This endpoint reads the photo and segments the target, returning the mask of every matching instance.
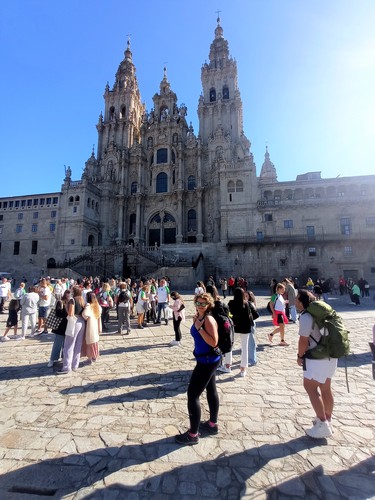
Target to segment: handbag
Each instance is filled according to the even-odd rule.
[[[173,312],[172,308],[168,307],[166,309],[166,318],[170,320],[171,319],[173,319]]]
[[[57,330],[63,318],[57,317],[55,308],[51,308],[47,318],[46,325],[46,327],[52,330]]]
[[[77,321],[77,317],[75,316],[67,316],[67,326],[65,332],[65,336],[73,337],[74,335],[75,325]]]

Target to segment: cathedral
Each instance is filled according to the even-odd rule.
[[[375,282],[375,176],[356,176],[337,179],[322,179],[319,172],[302,173],[294,181],[278,182],[276,169],[266,148],[264,161],[258,176],[248,140],[243,129],[243,107],[239,88],[236,62],[230,54],[228,42],[224,37],[219,18],[209,50],[209,61],[201,69],[202,92],[198,99],[199,129],[196,133],[187,120],[187,107],[179,103],[165,70],[158,91],[153,98],[153,108],[148,111],[142,101],[129,41],[111,87],[107,84],[104,94],[104,110],[96,125],[98,135],[97,150],[86,162],[81,179],[73,181],[71,169],[67,167],[61,192],[0,199],[0,252],[4,271],[24,270],[23,274],[65,274],[67,269],[83,274],[138,276],[150,273],[173,275],[177,284],[191,286],[196,280],[212,274],[217,277],[233,275],[248,277],[252,283],[266,283],[273,277],[293,276],[332,277],[336,280],[342,275],[356,280],[363,276],[370,282]]]

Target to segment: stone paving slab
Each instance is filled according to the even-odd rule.
[[[342,314],[351,333],[351,353],[346,360],[350,393],[347,392],[344,364],[341,360],[333,384],[336,401],[334,437],[326,440],[311,440],[303,430],[311,424],[312,411],[302,385],[302,374],[296,363],[297,325],[288,324],[286,337],[291,345],[286,348],[267,345],[267,334],[272,327],[269,317],[263,308],[267,301],[267,291],[261,290],[258,299],[263,314],[257,323],[258,364],[248,369],[247,377],[239,378],[239,345],[235,346],[233,372],[217,376],[221,404],[219,417],[220,433],[200,440],[196,447],[181,447],[174,443],[174,434],[187,430],[186,388],[194,362],[192,354],[193,346],[189,333],[193,308],[191,295],[185,295],[188,320],[183,326],[183,344],[181,348],[167,346],[173,336],[172,325],[151,326],[142,330],[132,329],[131,335],[122,337],[113,332],[101,336],[101,359],[94,365],[84,365],[72,375],[59,377],[47,366],[53,334],[0,344],[0,499],[62,498],[67,499],[188,499],[192,497],[210,499],[366,499],[375,498],[375,383],[372,377],[372,356],[368,347],[375,318],[373,300],[366,300],[359,309],[350,304],[347,296],[330,298],[332,305]],[[202,420],[208,417],[206,401],[202,398]],[[6,315],[1,315],[0,327],[3,332]],[[116,331],[116,321],[112,317],[112,330]]]

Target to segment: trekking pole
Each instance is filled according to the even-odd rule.
[[[345,355],[345,372],[346,378],[347,392],[350,393],[349,386],[348,378],[347,365],[347,358]]]
[[[369,345],[371,349],[373,357],[372,364],[372,368],[373,378],[375,381],[375,344],[373,342],[369,342]]]

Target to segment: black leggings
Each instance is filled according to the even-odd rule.
[[[177,341],[181,341],[181,335],[180,326],[182,318],[180,317],[176,320],[173,314],[173,325],[175,336],[175,340]]]
[[[194,434],[198,432],[201,416],[201,408],[199,399],[204,390],[206,389],[207,398],[210,414],[210,421],[217,424],[217,420],[219,408],[219,399],[216,387],[216,370],[220,363],[220,360],[215,363],[209,364],[197,363],[191,376],[187,393],[188,399],[188,409],[190,421],[190,432]]]

